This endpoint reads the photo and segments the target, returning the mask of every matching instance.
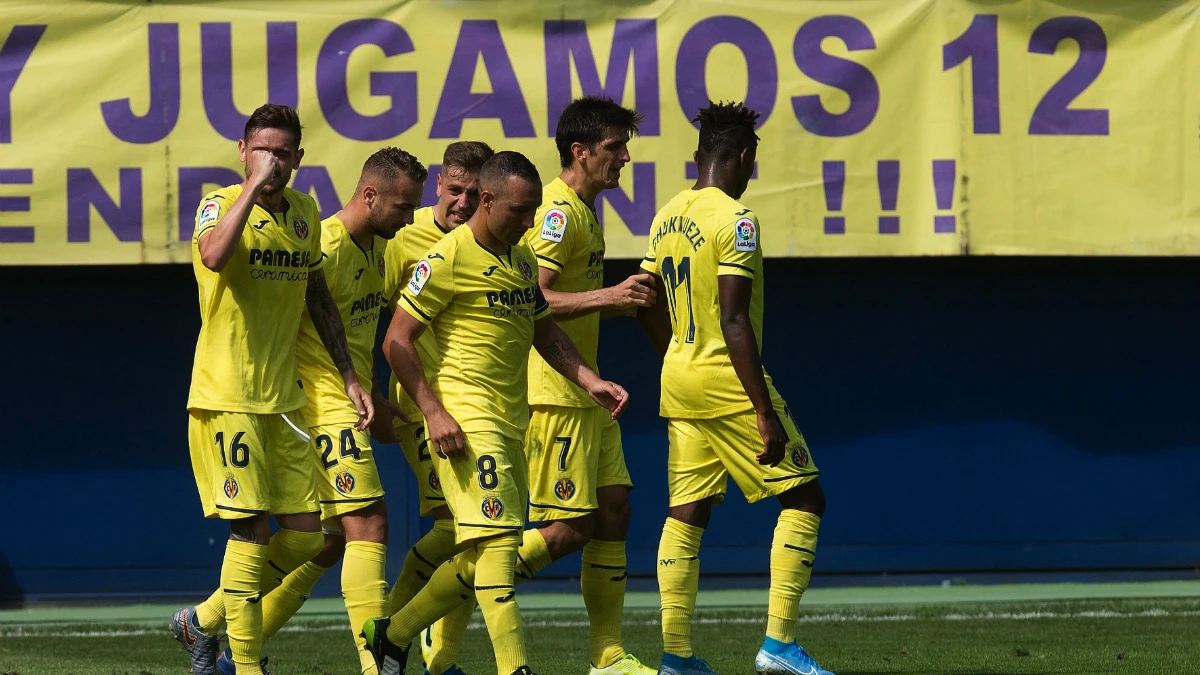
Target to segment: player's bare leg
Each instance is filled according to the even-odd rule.
[[[767,634],[755,660],[755,671],[765,675],[784,675],[796,673],[813,673],[817,675],[833,675],[824,669],[796,642],[795,627],[800,600],[808,585],[814,564],[818,530],[821,518],[825,512],[826,498],[819,481],[815,479],[792,488],[777,497],[782,508],[775,531],[770,558],[771,580],[768,615]]]

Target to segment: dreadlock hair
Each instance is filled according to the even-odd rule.
[[[697,163],[721,162],[736,158],[743,150],[756,147],[759,139],[755,132],[756,123],[761,114],[747,107],[743,103],[723,102],[710,102],[709,106],[699,110],[697,116],[691,120],[700,124],[697,154]]]

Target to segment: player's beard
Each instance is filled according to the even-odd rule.
[[[261,194],[266,195],[273,195],[279,193],[286,187],[290,177],[290,171],[285,172],[281,172],[278,176],[267,183],[261,190]]]

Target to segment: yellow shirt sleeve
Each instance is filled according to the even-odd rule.
[[[761,254],[758,245],[759,222],[754,213],[746,209],[723,220],[717,231],[716,239],[718,260],[718,275],[734,275],[753,278],[760,266]]]
[[[652,229],[649,239],[648,250],[640,265],[641,269],[652,274],[660,274],[659,264],[657,258],[657,253],[656,246],[657,240]]]
[[[534,311],[533,318],[535,322],[542,319],[550,316],[550,307],[539,284],[536,288],[535,293]]]
[[[572,214],[568,207],[556,205],[552,202],[544,202],[535,215],[535,223],[540,223],[540,229],[531,230],[526,239],[537,258],[539,265],[562,274],[566,265],[576,254],[577,241],[584,240],[577,233],[584,222],[578,215]]]
[[[422,259],[415,265],[412,276],[403,289],[400,298],[399,306],[416,319],[427,325],[446,307],[453,298],[455,291],[454,268],[454,249],[449,246],[437,245]]]
[[[314,271],[322,268],[324,257],[322,250],[322,226],[318,210],[314,201],[309,197],[306,205],[307,207],[305,216],[310,224],[309,242],[310,244],[310,255],[309,270]]]
[[[202,236],[212,230],[232,205],[229,198],[214,191],[203,200],[197,210],[196,217],[196,224],[194,230],[193,241],[198,242]]]

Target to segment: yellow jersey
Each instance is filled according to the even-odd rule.
[[[594,213],[565,182],[557,178],[544,187],[542,204],[535,218],[535,227],[528,232],[525,239],[537,256],[539,265],[560,272],[553,289],[560,292],[585,292],[603,288],[605,242],[603,232]],[[529,362],[529,403],[533,405],[552,405],[568,407],[590,407],[596,404],[587,393],[549,366],[535,350],[531,350]],[[598,372],[597,365],[600,313],[594,312],[587,315],[559,322],[587,364]]]
[[[430,383],[440,402],[465,431],[487,431],[522,440],[528,423],[527,382],[528,354],[532,344],[535,321],[549,317],[549,307],[537,283],[538,264],[531,248],[523,242],[512,247],[507,255],[500,255],[479,244],[469,226],[461,225],[435,244],[414,267],[414,273],[401,292],[400,308],[431,328],[440,360]]]
[[[732,365],[721,329],[718,278],[721,274],[741,276],[753,279],[749,315],[760,353],[762,345],[763,295],[763,258],[759,245],[759,222],[754,213],[715,187],[678,192],[656,215],[651,228],[648,252],[640,267],[661,277],[671,316],[672,338],[662,366],[660,414],[665,417],[703,419],[747,411],[753,406]],[[772,399],[780,399],[768,375],[766,379]]]
[[[202,264],[198,241],[212,230],[242,192],[241,184],[215,190],[206,196],[197,211],[195,233],[192,241],[193,267],[198,286],[202,324],[196,347],[188,403],[188,409],[265,414],[291,411],[305,406],[306,399],[296,368],[296,338],[302,316],[309,272],[321,268],[321,227],[316,203],[311,196],[286,187],[281,212],[273,213],[255,203],[232,256],[220,272],[211,271]]]
[[[385,256],[386,268],[384,293],[392,311],[396,311],[404,285],[412,277],[415,265],[424,258],[429,249],[450,231],[435,220],[432,207],[427,207],[415,211],[414,223],[401,229],[395,237],[387,243]],[[426,331],[417,341],[416,348],[422,362],[427,379],[431,381],[436,371],[439,359],[436,339],[431,331]],[[398,404],[411,419],[419,420],[421,414],[419,409],[403,390],[393,372],[391,378],[389,399]]]
[[[373,351],[380,312],[387,305],[384,293],[385,260],[384,255],[386,240],[374,236],[371,251],[363,250],[348,231],[336,214],[321,223],[321,248],[324,259],[323,272],[343,323],[350,355],[360,384],[370,391],[373,380]],[[300,326],[296,352],[299,372],[308,401],[304,409],[304,418],[309,427],[357,422],[357,410],[345,392],[344,382],[316,329],[306,307]]]

